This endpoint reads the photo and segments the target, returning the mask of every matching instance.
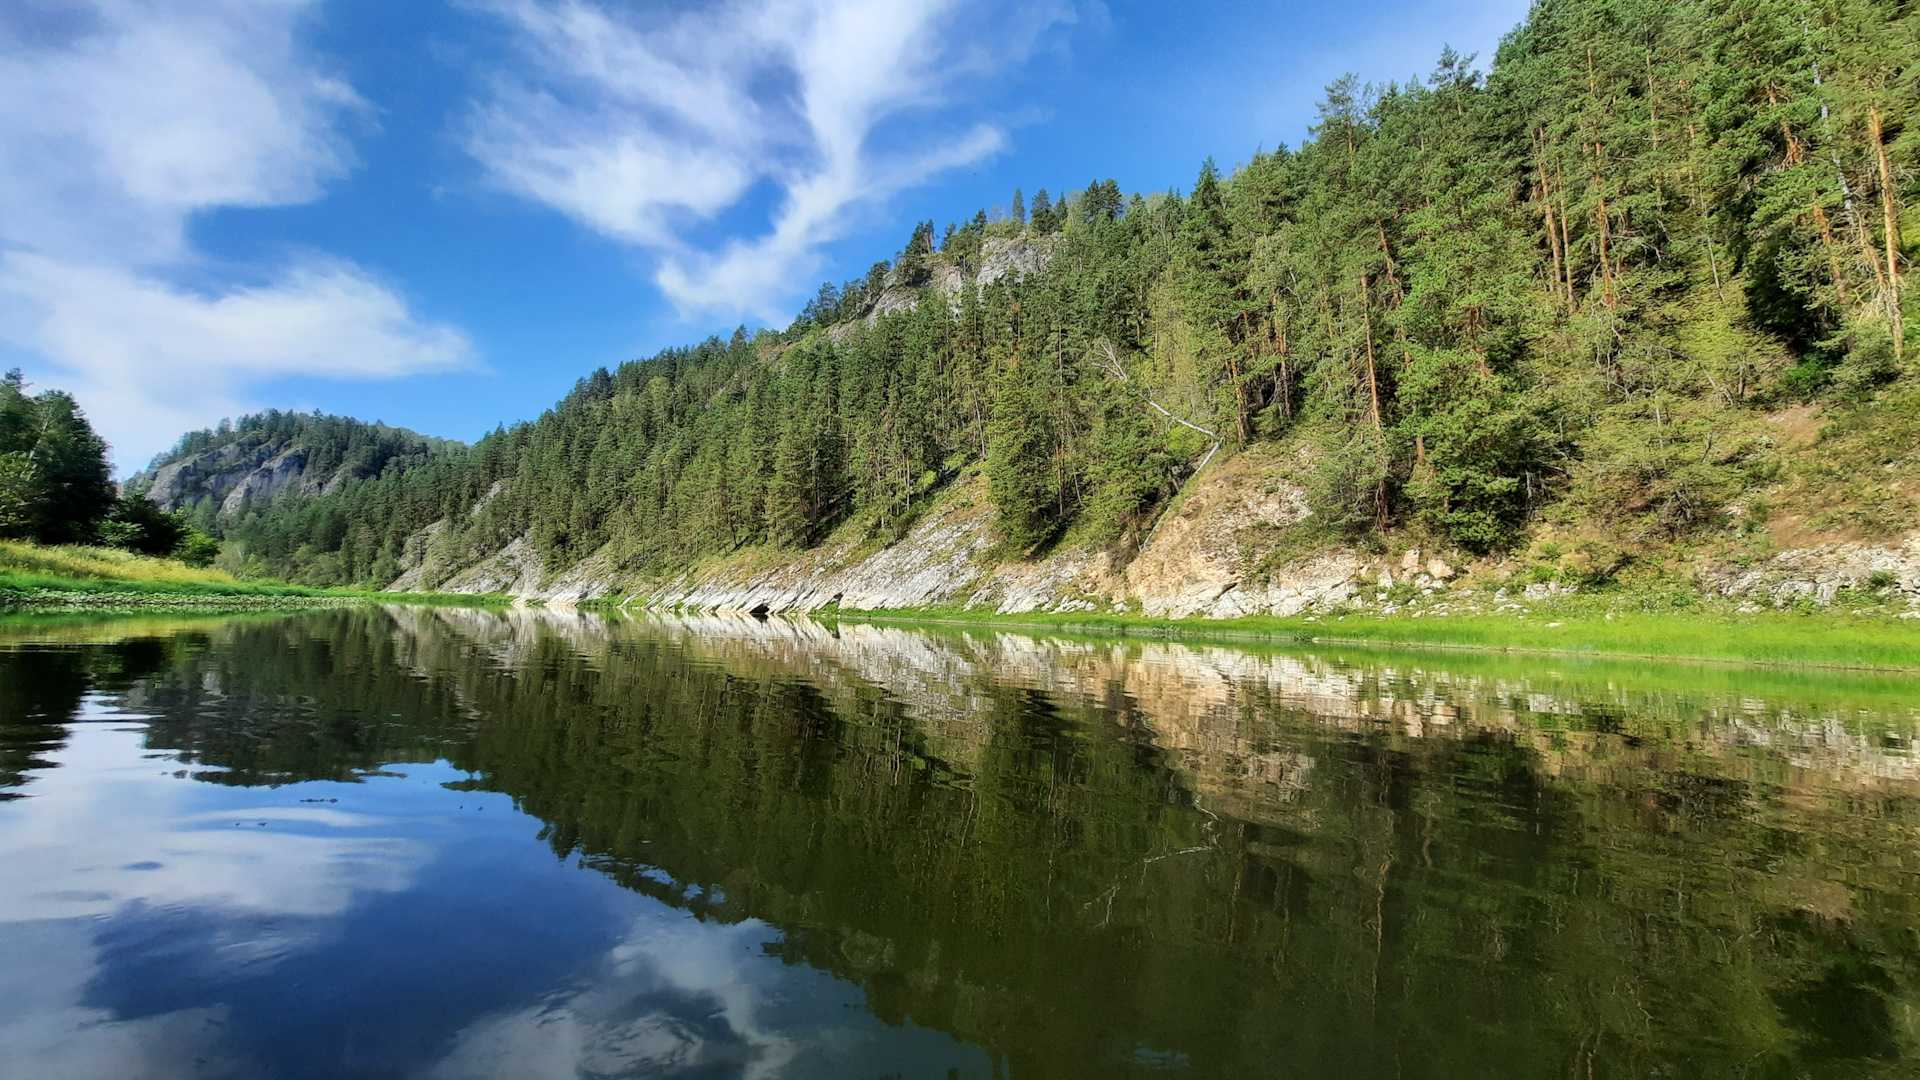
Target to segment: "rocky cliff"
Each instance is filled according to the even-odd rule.
[[[984,240],[978,256],[961,265],[938,252],[928,257],[927,280],[919,285],[908,282],[898,266],[887,273],[882,290],[862,319],[836,325],[827,332],[835,342],[844,341],[858,325],[874,326],[882,316],[912,309],[918,304],[923,288],[930,287],[956,305],[966,287],[982,290],[1004,279],[1018,280],[1046,270],[1059,243],[1059,236],[1025,236],[1017,237],[991,237]]]
[[[450,444],[401,429],[336,417],[278,413],[243,419],[237,427],[192,435],[181,448],[130,479],[129,486],[142,490],[164,510],[200,510],[218,521],[285,496],[309,497],[332,493],[354,479],[374,475],[395,461],[421,459]]]
[[[289,490],[314,495],[325,490],[329,479],[308,475],[306,451],[271,442],[256,444],[231,444],[169,461],[136,479],[145,482],[148,496],[165,510],[184,509],[203,499],[212,501],[220,514],[236,513],[250,500],[264,501]]]
[[[1013,615],[1035,612],[1136,612],[1155,617],[1329,616],[1360,609],[1419,616],[1503,610],[1564,597],[1584,587],[1561,563],[1523,554],[1475,561],[1458,552],[1423,550],[1410,542],[1384,551],[1322,543],[1296,546],[1311,515],[1304,484],[1311,464],[1287,448],[1267,444],[1213,463],[1189,482],[1132,553],[1063,543],[1036,559],[1009,555],[998,545],[983,477],[964,477],[939,496],[902,540],[880,545],[852,526],[805,551],[749,551],[667,574],[624,568],[605,550],[571,567],[549,572],[526,537],[442,576],[427,570],[432,542],[446,527],[438,522],[408,544],[410,569],[393,587],[512,595],[561,605],[614,598],[630,606],[722,612],[803,613],[835,608],[853,610],[954,607]],[[1703,551],[1683,573],[1701,593],[1753,608],[1833,603],[1847,596],[1866,597],[1920,616],[1920,532],[1898,541],[1787,548],[1760,559]]]

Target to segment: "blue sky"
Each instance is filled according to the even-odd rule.
[[[1303,138],[1321,87],[1344,71],[1382,82],[1429,71],[1443,43],[1487,58],[1525,11],[1524,0],[1462,5],[1423,0],[1259,4],[957,3],[952,0],[755,0],[709,5],[554,0],[11,0],[0,12],[0,366],[22,366],[37,385],[73,390],[111,442],[121,469],[137,468],[186,429],[258,407],[319,408],[466,440],[541,412],[585,372],[742,325],[783,324],[822,279],[845,280],[900,248],[916,219],[946,223],[1006,203],[1013,189],[1075,189],[1109,176],[1130,192],[1185,188],[1208,154],[1229,167],[1256,149]]]

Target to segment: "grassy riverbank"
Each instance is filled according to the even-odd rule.
[[[1850,609],[1745,613],[1712,609],[1666,612],[1618,611],[1600,602],[1575,600],[1512,613],[1440,615],[1357,613],[1284,618],[1263,616],[1227,620],[1159,619],[1133,614],[1090,613],[1035,613],[1014,615],[950,608],[838,612],[839,617],[872,621],[1080,631],[1128,635],[1275,641],[1307,644],[1466,649],[1504,653],[1731,662],[1753,664],[1907,671],[1920,671],[1920,620],[1896,618],[1893,612]]]
[[[228,610],[291,609],[379,601],[421,604],[437,603],[471,605],[506,603],[506,597],[383,592],[342,588],[319,588],[237,578],[221,570],[194,567],[172,560],[147,557],[113,549],[77,546],[51,547],[0,540],[0,611]]]

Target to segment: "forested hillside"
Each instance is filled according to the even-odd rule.
[[[428,583],[521,537],[554,569],[596,554],[636,575],[755,545],[798,549],[848,527],[881,542],[898,535],[955,479],[981,470],[1009,555],[1065,544],[1128,550],[1194,473],[1263,443],[1302,463],[1315,542],[1365,544],[1390,531],[1473,554],[1512,550],[1549,535],[1606,549],[1597,572],[1659,546],[1755,534],[1772,514],[1828,535],[1882,536],[1912,528],[1920,485],[1920,391],[1909,262],[1920,151],[1920,7],[1881,0],[1542,0],[1482,73],[1472,59],[1444,51],[1430,75],[1398,84],[1334,83],[1306,144],[1261,152],[1228,174],[1206,162],[1188,193],[1125,194],[1109,179],[1063,195],[1037,190],[943,229],[923,223],[895,262],[820,293],[786,331],[735,335],[590,375],[548,413],[464,448],[397,456],[344,482],[218,520],[235,562],[296,580],[382,582],[424,558]],[[1015,267],[979,273],[990,245]]]
[[[130,478],[126,487],[151,499],[161,509],[179,514],[196,526],[218,535],[246,535],[255,557],[251,568],[301,566],[305,578],[334,582],[348,579],[338,553],[345,541],[345,521],[380,513],[380,505],[365,498],[375,489],[367,484],[391,471],[397,475],[423,468],[442,455],[464,453],[465,446],[403,429],[341,417],[270,410],[185,435],[147,469]],[[316,519],[297,512],[316,497],[327,503],[327,513]]]

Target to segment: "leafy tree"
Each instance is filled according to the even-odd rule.
[[[211,566],[221,551],[219,541],[196,528],[188,526],[183,537],[172,553],[173,557],[191,566],[202,567]],[[376,576],[374,580],[391,580],[399,575],[395,572]]]
[[[38,471],[26,453],[14,451],[0,454],[0,538],[24,538],[34,535],[40,508],[39,496],[41,487]]]
[[[162,510],[152,500],[137,492],[129,492],[120,496],[111,513],[98,527],[99,540],[103,545],[121,548],[140,554],[152,556],[171,555],[187,536],[190,528],[183,515],[175,515]]]
[[[5,517],[15,523],[9,527],[44,543],[84,543],[93,540],[98,524],[116,500],[105,447],[70,394],[51,389],[28,398],[24,380],[16,369],[0,380],[0,452],[14,459],[7,469]]]

